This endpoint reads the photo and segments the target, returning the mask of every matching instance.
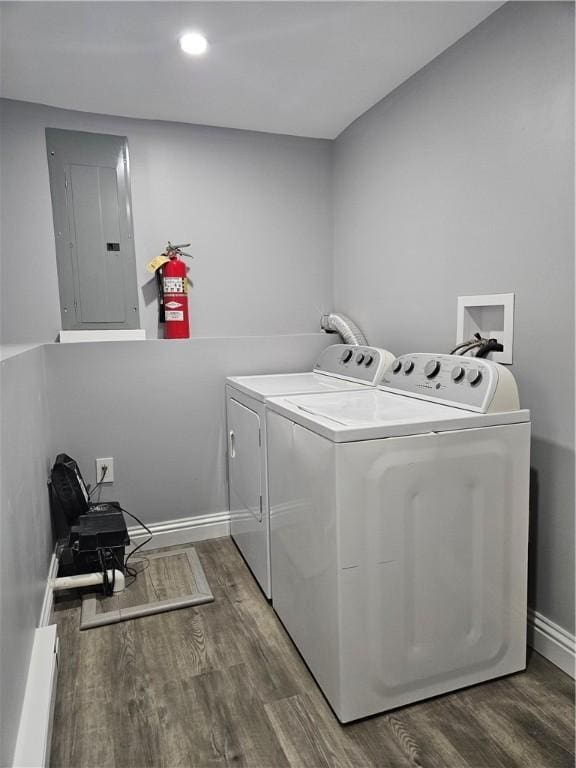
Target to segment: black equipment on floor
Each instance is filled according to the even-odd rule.
[[[115,501],[95,503],[91,502],[87,486],[82,477],[77,462],[66,454],[58,454],[51,472],[50,488],[53,529],[59,546],[59,576],[65,576],[95,572],[104,572],[115,569],[125,573],[125,548],[130,542],[123,513],[119,503]],[[107,582],[105,578],[105,591],[109,591]]]

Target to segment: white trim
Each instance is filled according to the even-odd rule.
[[[534,649],[573,678],[575,677],[576,647],[576,637],[535,610],[528,609],[528,644]]]
[[[26,685],[25,693],[13,762],[14,768],[42,768],[49,765],[50,750],[58,668],[58,641],[56,625],[40,627],[35,632]]]
[[[154,537],[142,550],[191,543],[230,535],[230,512],[226,512],[215,513],[179,519],[148,525]],[[141,526],[135,526],[127,529],[132,543],[138,545],[147,538],[148,534]]]
[[[146,340],[146,331],[142,329],[133,329],[127,330],[120,329],[116,330],[61,330],[59,337],[60,343],[91,342],[103,341],[142,340]]]
[[[38,627],[43,627],[48,626],[51,622],[53,603],[53,590],[52,586],[53,580],[57,577],[58,569],[58,559],[55,551],[52,555],[51,561],[49,567],[43,601],[40,616]]]

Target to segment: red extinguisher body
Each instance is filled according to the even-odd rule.
[[[165,339],[176,339],[189,338],[190,334],[189,325],[186,264],[176,256],[171,256],[169,261],[162,266],[162,280],[165,315]]]

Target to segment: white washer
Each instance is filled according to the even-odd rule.
[[[269,521],[268,506],[265,405],[268,397],[285,394],[329,392],[360,389],[377,384],[394,357],[390,352],[374,347],[337,344],[322,350],[312,372],[300,373],[230,377],[226,381],[226,406],[228,441],[228,472],[231,519],[231,534],[246,561],[267,597],[271,597]]]
[[[511,372],[494,362],[448,355],[411,354],[400,358],[385,372],[381,386],[369,390],[276,398],[267,402],[268,454],[273,606],[340,720],[347,722],[525,668],[530,412],[519,409],[517,387]]]

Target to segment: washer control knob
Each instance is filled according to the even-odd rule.
[[[365,357],[364,365],[367,367],[370,367],[374,361],[374,356],[369,354]]]
[[[341,359],[343,363],[348,363],[351,359],[353,354],[351,350],[348,349],[343,352]]]
[[[434,378],[440,371],[440,362],[437,360],[430,360],[425,364],[424,372],[427,378],[430,379]]]
[[[467,375],[467,379],[471,386],[475,386],[479,384],[482,380],[482,372],[478,369],[474,368],[470,369]]]
[[[402,368],[402,361],[398,359],[394,361],[392,368],[393,373],[395,374],[399,373]]]
[[[405,375],[411,374],[414,369],[414,363],[412,360],[408,360],[404,363],[403,367],[403,371]]]
[[[451,372],[451,377],[454,382],[461,382],[465,375],[465,369],[461,366],[455,366]]]
[[[356,357],[356,361],[357,365],[361,365],[364,360],[365,356],[363,353],[359,353]]]

